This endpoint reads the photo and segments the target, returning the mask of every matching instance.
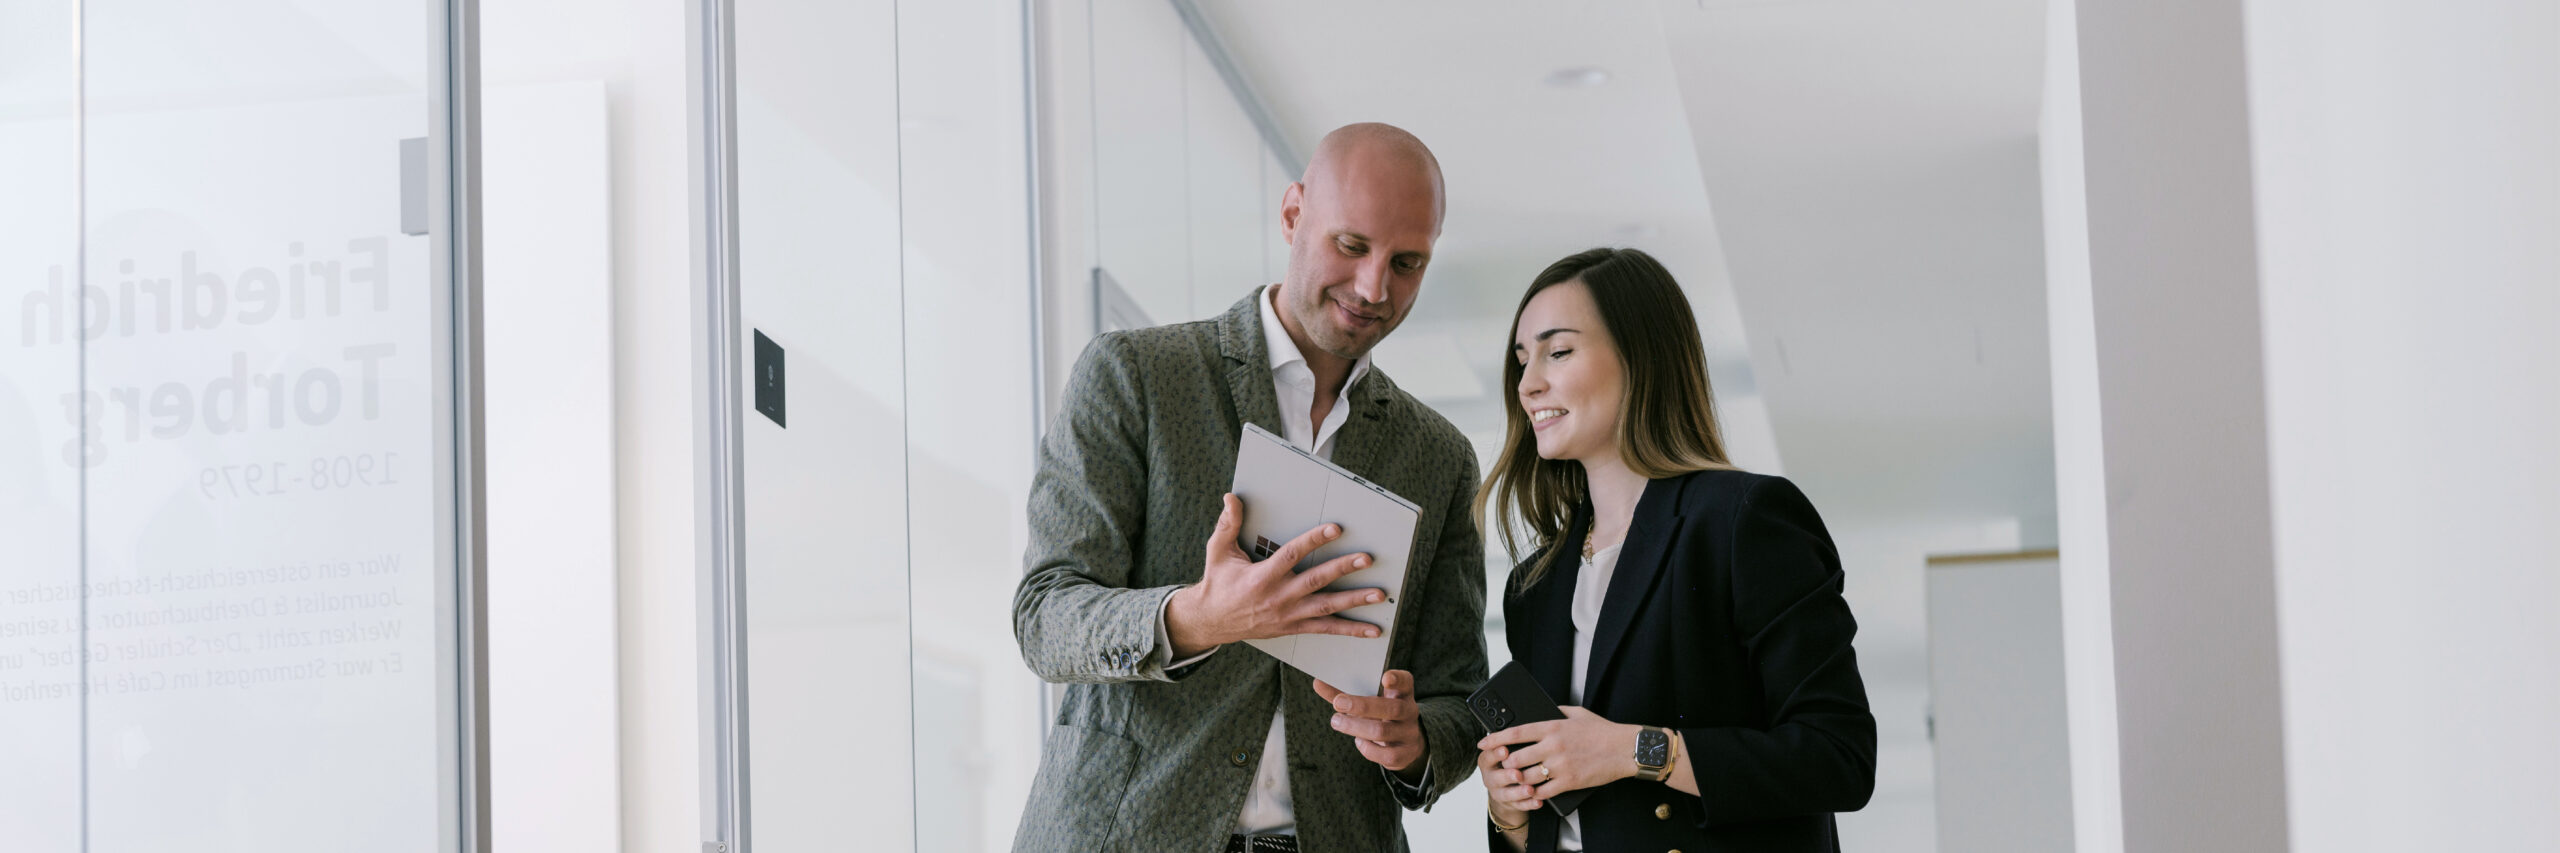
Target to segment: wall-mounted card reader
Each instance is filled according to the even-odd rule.
[[[760,331],[756,330],[753,335],[754,353],[753,359],[755,408],[779,426],[787,427],[785,412],[784,350]]]

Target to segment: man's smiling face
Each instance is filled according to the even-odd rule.
[[[1320,162],[1310,167],[1307,181],[1291,187],[1283,203],[1284,235],[1291,245],[1289,267],[1276,303],[1279,310],[1305,343],[1341,359],[1356,361],[1405,320],[1413,306],[1440,227],[1442,201],[1437,167],[1415,141],[1410,148],[1388,138],[1356,140],[1320,155]]]

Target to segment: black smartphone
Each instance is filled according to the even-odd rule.
[[[1564,715],[1523,666],[1515,661],[1506,664],[1467,699],[1467,705],[1490,733],[1529,723],[1563,719]],[[1557,794],[1547,800],[1547,807],[1552,808],[1559,817],[1570,815],[1591,793],[1591,789],[1578,789]],[[1512,746],[1514,753],[1530,744]]]

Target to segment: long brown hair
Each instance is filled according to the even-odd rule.
[[[1519,555],[1523,539],[1546,551],[1514,574],[1514,590],[1534,585],[1551,568],[1576,507],[1588,498],[1585,472],[1577,461],[1541,459],[1527,415],[1516,393],[1525,368],[1508,353],[1518,334],[1519,316],[1539,293],[1552,286],[1580,280],[1590,292],[1603,325],[1616,346],[1625,380],[1615,437],[1622,460],[1633,472],[1652,480],[1703,470],[1732,468],[1722,444],[1700,334],[1688,300],[1666,268],[1648,254],[1633,248],[1595,248],[1564,258],[1537,275],[1523,296],[1505,343],[1503,396],[1508,430],[1501,454],[1475,499],[1474,516],[1481,530],[1490,512],[1505,549]]]

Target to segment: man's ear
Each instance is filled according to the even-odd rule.
[[[1284,191],[1281,213],[1282,235],[1285,244],[1294,245],[1294,236],[1302,210],[1304,187],[1303,182],[1293,182]]]

